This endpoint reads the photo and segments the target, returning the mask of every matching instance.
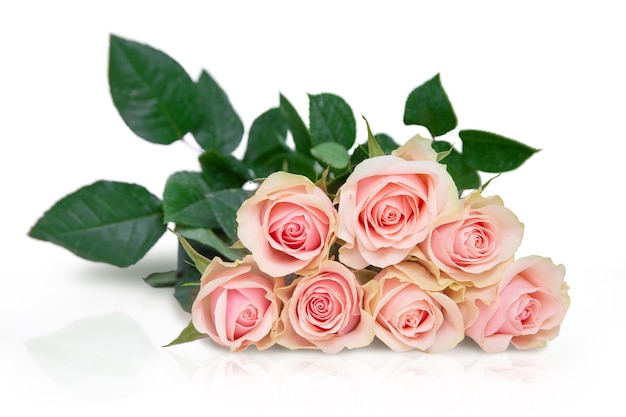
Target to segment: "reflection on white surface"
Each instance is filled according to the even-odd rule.
[[[498,354],[484,354],[477,347],[467,344],[458,347],[458,352],[427,354],[420,352],[397,353],[375,344],[370,347],[354,351],[346,351],[336,355],[328,355],[315,351],[289,351],[279,348],[263,352],[247,351],[236,353],[224,353],[211,349],[214,359],[206,366],[198,368],[191,376],[195,394],[208,395],[226,404],[233,404],[253,411],[261,404],[272,403],[276,406],[298,409],[306,405],[308,412],[318,409],[383,410],[413,409],[419,404],[419,409],[467,409],[474,405],[494,409],[505,408],[514,400],[518,409],[542,407],[554,392],[535,393],[553,379],[553,368],[547,358],[548,352],[506,352]],[[533,401],[519,401],[518,397],[522,391],[533,396]],[[491,392],[484,392],[487,385]]]
[[[133,395],[142,384],[153,376],[158,357],[158,350],[134,321],[126,315],[119,313],[105,315],[80,319],[55,332],[26,341],[26,347],[43,370],[53,381],[83,398],[93,400],[110,400],[115,398]]]
[[[52,381],[85,401],[108,402],[143,396],[142,388],[154,389],[159,377],[175,376],[169,383],[181,382],[190,395],[253,410],[264,404],[297,407],[306,403],[309,410],[327,408],[376,409],[401,409],[412,405],[404,401],[388,401],[399,396],[420,401],[420,408],[465,407],[468,398],[485,396],[480,387],[490,383],[492,394],[502,390],[500,398],[495,397],[491,403],[495,408],[500,400],[505,403],[511,392],[529,390],[536,391],[553,377],[554,365],[549,361],[547,349],[531,352],[509,351],[498,354],[486,354],[470,343],[463,343],[450,353],[428,354],[416,351],[400,353],[391,351],[378,342],[366,348],[329,355],[314,350],[290,351],[277,346],[262,352],[251,349],[243,352],[233,353],[213,345],[207,340],[195,342],[205,358],[210,358],[208,364],[199,362],[198,355],[185,356],[184,352],[157,347],[127,314],[112,313],[78,320],[55,332],[27,340],[26,345],[33,358]],[[312,395],[324,401],[311,401]]]

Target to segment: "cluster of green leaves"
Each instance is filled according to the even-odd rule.
[[[29,235],[34,238],[55,243],[86,259],[126,267],[139,261],[165,232],[169,223],[178,235],[225,259],[236,260],[244,253],[236,245],[236,211],[251,192],[245,189],[244,184],[281,170],[304,175],[314,181],[322,179],[330,194],[336,191],[358,163],[369,156],[372,141],[357,142],[355,116],[345,100],[332,93],[309,94],[308,125],[284,95],[280,94],[277,106],[269,109],[255,118],[247,133],[245,151],[240,159],[234,154],[244,139],[244,126],[225,92],[205,70],[195,81],[175,59],[148,45],[110,35],[108,81],[112,100],[125,124],[138,136],[152,143],[164,145],[192,137],[202,150],[196,170],[176,172],[169,176],[160,199],[141,185],[109,181],[99,181],[71,193],[54,204],[30,230]],[[517,168],[537,150],[502,136],[479,130],[459,130],[459,136],[463,145],[462,153],[453,148],[451,143],[436,138],[457,128],[457,118],[438,75],[410,92],[406,102],[404,124],[425,126],[434,138],[433,147],[446,156],[441,162],[446,164],[460,191],[481,187],[480,172],[499,173]],[[198,280],[197,270],[179,266],[178,270],[149,276],[147,281],[154,286],[176,285],[181,304],[187,311],[192,294],[185,282]],[[388,154],[399,145],[394,139],[382,133],[374,135],[377,149]],[[288,144],[288,134],[293,140],[293,147]]]

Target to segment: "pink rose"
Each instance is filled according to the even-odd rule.
[[[488,286],[496,283],[500,278],[502,271],[494,267],[513,258],[522,241],[524,227],[513,212],[504,206],[501,198],[497,196],[485,197],[475,191],[463,199],[460,212],[440,217],[424,241],[419,244],[420,251],[412,253],[418,257],[422,254],[438,268],[456,281],[480,287]]]
[[[464,337],[465,328],[462,315],[456,303],[442,291],[447,287],[439,284],[437,280],[419,263],[407,261],[381,270],[373,280],[364,285],[365,293],[365,308],[375,319],[375,335],[394,351],[405,351],[415,349],[431,353],[446,351],[455,347]]]
[[[332,202],[326,194],[306,177],[280,171],[272,174],[265,179],[252,197],[243,202],[237,213],[238,228],[237,233],[241,243],[249,250],[262,271],[275,277],[279,277],[293,273],[303,274],[313,271],[323,259],[327,259],[330,248],[335,239],[337,224],[337,213]]]
[[[392,152],[392,155],[400,157],[406,160],[427,160],[436,161],[438,155],[432,146],[432,140],[430,139],[424,138],[418,134],[414,136]]]
[[[297,278],[289,285],[277,288],[275,293],[284,303],[277,332],[277,343],[290,349],[307,348],[317,348],[326,353],[336,353],[345,348],[351,349],[369,345],[374,338],[373,318],[362,309],[363,290],[360,286],[354,273],[339,262],[327,260],[321,263],[319,271],[313,274]]]
[[[200,290],[191,308],[192,322],[196,330],[209,336],[220,345],[229,347],[231,351],[242,351],[250,345],[256,345],[259,350],[266,349],[275,343],[271,334],[277,323],[279,312],[279,302],[274,295],[274,278],[261,272],[250,255],[234,263],[225,262],[216,257],[210,263],[202,275]]]
[[[558,335],[560,327],[570,303],[567,286],[564,280],[565,272],[563,265],[555,265],[550,258],[535,256],[529,256],[519,259],[509,265],[497,287],[495,299],[488,304],[477,299],[478,316],[466,330],[466,335],[472,338],[485,352],[500,352],[506,350],[510,343],[519,349],[527,349],[545,346],[547,341],[553,339]]]
[[[453,180],[442,164],[429,160],[409,161],[394,155],[386,155],[366,159],[357,165],[340,190],[338,199],[339,225],[337,237],[345,242],[338,252],[340,261],[355,269],[362,269],[370,265],[382,268],[402,261],[416,245],[425,238],[432,223],[440,216],[458,210],[457,190]]]

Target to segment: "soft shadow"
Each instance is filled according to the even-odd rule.
[[[41,368],[54,382],[81,397],[93,400],[108,400],[130,396],[138,391],[141,385],[153,375],[158,357],[158,350],[134,321],[125,314],[113,313],[105,315],[80,319],[55,332],[26,341],[26,346],[31,355]]]

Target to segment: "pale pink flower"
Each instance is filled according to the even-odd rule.
[[[254,194],[242,204],[237,213],[237,234],[240,241],[251,253],[261,270],[270,275],[278,277],[294,273],[304,274],[315,270],[321,261],[328,258],[330,248],[335,239],[337,226],[337,213],[332,202],[325,192],[304,176],[279,171],[273,173],[264,180]]]
[[[418,134],[411,138],[392,152],[392,155],[400,157],[406,160],[427,160],[436,161],[438,154],[432,146],[432,140],[421,136]]]
[[[338,198],[339,226],[336,236],[344,242],[339,251],[339,260],[354,269],[362,269],[370,265],[382,268],[402,261],[418,243],[425,238],[432,224],[438,217],[458,210],[458,201],[457,190],[453,180],[443,165],[431,160],[406,160],[397,156],[387,155],[366,159],[357,165],[340,189]]]
[[[419,250],[411,253],[419,258],[422,254],[443,272],[457,281],[473,286],[484,287],[496,283],[503,272],[497,266],[508,260],[513,258],[522,241],[524,226],[513,212],[504,206],[502,199],[498,196],[483,197],[479,192],[473,192],[462,200],[463,206],[459,212],[439,217],[425,240],[419,244]]]
[[[227,347],[232,351],[241,351],[252,345],[256,345],[259,350],[265,349],[274,344],[272,333],[276,326],[279,314],[279,301],[274,295],[274,278],[260,271],[250,255],[237,262],[224,262],[219,257],[213,258],[201,277],[201,286],[191,309],[192,323],[198,332],[206,334],[218,344]]]
[[[446,351],[455,347],[464,337],[464,325],[462,315],[456,303],[443,292],[446,288],[433,277],[428,270],[418,263],[407,261],[385,268],[379,272],[373,280],[364,285],[365,293],[365,308],[375,319],[375,335],[394,351],[405,351],[415,349],[431,353]]]
[[[508,266],[498,284],[495,299],[489,303],[477,300],[478,316],[466,330],[466,335],[473,339],[485,352],[500,352],[506,350],[510,343],[519,349],[543,347],[558,335],[561,325],[570,303],[567,286],[564,280],[565,272],[563,265],[555,265],[550,258],[535,256],[528,256],[516,260]]]
[[[313,274],[296,278],[290,285],[276,288],[276,294],[284,303],[277,332],[277,343],[290,349],[306,348],[319,349],[326,353],[336,353],[345,348],[351,349],[369,345],[374,338],[373,318],[362,309],[363,290],[359,284],[354,273],[339,262],[327,260],[322,262],[318,271]]]

